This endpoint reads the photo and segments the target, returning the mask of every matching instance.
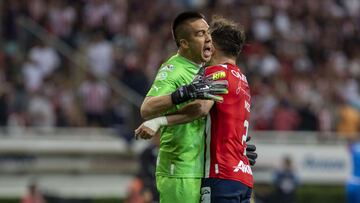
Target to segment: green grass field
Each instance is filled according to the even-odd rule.
[[[345,187],[342,185],[303,185],[297,189],[297,203],[345,203]],[[256,193],[258,193],[260,197],[265,200],[271,199],[271,197],[273,190],[272,186],[266,185],[257,184],[256,186],[255,184],[255,189]]]
[[[344,186],[338,185],[340,186],[318,185],[303,185],[298,189],[297,194],[297,203],[345,203],[345,190]],[[105,199],[95,199],[90,202],[92,203],[121,203],[122,201],[121,199],[111,198]],[[270,194],[272,190],[271,186],[265,185],[256,185],[255,187],[258,192],[265,194]],[[0,203],[18,203],[21,201],[18,199],[0,199]],[[87,203],[90,201],[79,201],[79,203],[85,202]],[[71,203],[75,203],[73,200]],[[47,203],[52,203],[51,201]]]

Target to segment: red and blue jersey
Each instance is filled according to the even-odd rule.
[[[205,71],[206,76],[219,73],[226,76],[220,80],[227,80],[228,84],[228,94],[222,95],[224,99],[221,103],[215,103],[210,112],[207,119],[206,130],[205,175],[205,178],[218,178],[239,181],[248,186],[253,188],[253,177],[251,168],[248,160],[246,156],[246,141],[249,125],[251,97],[249,86],[245,75],[241,73],[240,69],[234,65],[226,63],[219,65],[207,67]]]

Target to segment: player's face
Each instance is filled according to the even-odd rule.
[[[212,41],[211,36],[209,32],[209,26],[205,20],[204,19],[200,19],[189,23],[190,32],[188,40],[189,51],[190,51],[193,58],[193,61],[198,63],[202,62],[206,62],[210,61],[212,54]]]

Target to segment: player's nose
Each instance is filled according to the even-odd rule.
[[[212,41],[211,34],[208,32],[206,32],[205,37],[205,42],[208,43]]]

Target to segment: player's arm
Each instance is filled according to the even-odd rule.
[[[163,96],[149,96],[145,98],[141,106],[141,111],[140,109],[141,117],[146,120],[162,115],[172,107],[174,106],[174,105],[171,99],[171,95],[165,95]]]
[[[214,101],[212,100],[196,100],[186,105],[180,109],[174,114],[165,116],[167,117],[168,125],[173,125],[187,123],[205,116],[208,114],[214,103]]]
[[[173,107],[174,105],[171,100],[171,96],[170,96],[172,92],[176,91],[177,87],[178,74],[174,71],[174,65],[165,65],[160,68],[154,81],[141,106],[140,111],[141,117],[146,120],[157,117],[163,115]],[[165,68],[169,66],[173,67],[173,69]]]
[[[141,107],[141,115],[143,119],[147,120],[162,115],[172,107],[175,105],[194,99],[211,99],[217,101],[222,101],[223,98],[221,96],[217,96],[217,94],[227,94],[227,81],[218,81],[214,80],[210,75],[208,78],[201,79],[197,79],[187,85],[181,86],[169,95],[146,97]]]
[[[146,121],[138,127],[135,131],[135,136],[136,138],[140,137],[144,139],[148,139],[152,138],[161,126],[167,126],[179,124],[187,123],[207,115],[215,102],[211,100],[196,100],[191,102],[180,109],[175,113],[170,115],[162,116],[155,118]]]

